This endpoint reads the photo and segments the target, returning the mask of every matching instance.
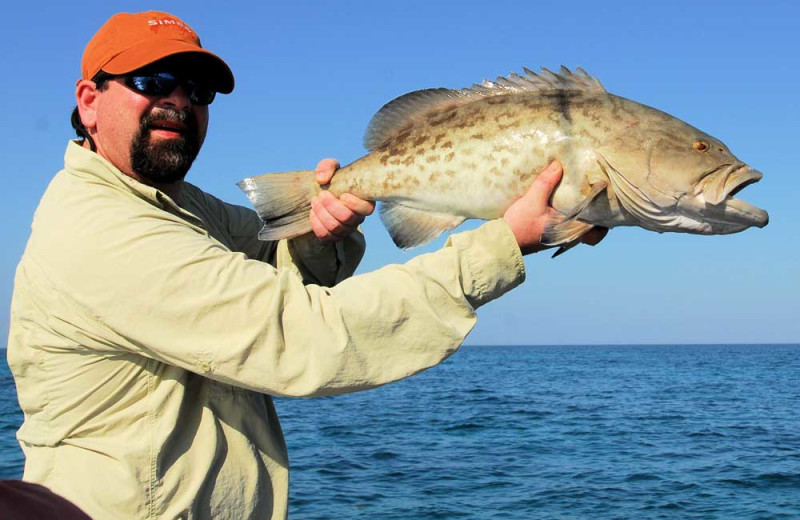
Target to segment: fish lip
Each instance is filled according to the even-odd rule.
[[[697,183],[695,190],[696,195],[702,194],[705,201],[710,204],[722,204],[730,197],[741,190],[748,185],[757,182],[763,177],[762,173],[741,162],[730,164],[723,164],[709,172]]]
[[[746,165],[741,165],[740,167],[733,170],[728,175],[723,192],[724,196],[723,200],[733,199],[734,196],[746,187],[759,181],[763,178],[763,174],[759,171],[752,168]]]
[[[728,198],[723,206],[724,214],[725,218],[717,219],[710,219],[730,227],[728,231],[724,231],[719,234],[726,234],[740,231],[753,226],[761,228],[765,227],[769,222],[769,216],[767,212],[740,199],[732,198]]]

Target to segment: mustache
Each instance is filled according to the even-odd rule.
[[[196,136],[198,132],[198,123],[195,114],[189,111],[185,111],[170,107],[155,109],[142,117],[140,126],[143,130],[153,126],[157,126],[164,123],[178,123],[185,126],[188,134],[192,136]]]

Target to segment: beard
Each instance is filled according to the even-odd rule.
[[[137,175],[154,183],[172,183],[182,180],[190,168],[200,149],[200,144],[197,121],[193,113],[170,108],[164,108],[144,115],[131,144],[131,163],[132,169]],[[150,135],[151,128],[156,127],[165,122],[178,122],[186,126],[181,138],[165,140],[151,140]]]

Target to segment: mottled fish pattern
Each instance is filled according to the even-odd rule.
[[[405,248],[423,244],[468,219],[496,219],[527,190],[537,175],[553,158],[561,161],[565,173],[550,202],[560,214],[545,231],[542,242],[568,250],[592,227],[638,226],[658,232],[670,231],[703,234],[726,234],[768,224],[768,213],[732,196],[762,174],[739,161],[721,141],[664,112],[607,92],[600,82],[579,68],[575,72],[563,67],[558,74],[543,68],[538,74],[526,69],[524,75],[513,74],[459,90],[439,88],[410,92],[386,104],[369,122],[364,145],[371,152],[339,170],[326,188],[337,195],[347,192],[368,200],[381,201],[380,216],[397,246]],[[311,170],[259,175],[239,182],[265,223],[259,237],[268,241],[309,233],[310,199],[321,190]]]

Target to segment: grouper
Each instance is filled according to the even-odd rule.
[[[760,180],[763,175],[738,159],[723,142],[664,112],[607,92],[598,80],[579,68],[574,72],[562,66],[559,73],[548,71],[516,73],[459,90],[438,88],[415,91],[401,96],[383,106],[369,123],[363,142],[370,153],[339,169],[328,186],[320,187],[312,170],[258,175],[238,182],[265,224],[258,237],[268,241],[309,233],[310,200],[323,188],[337,195],[350,193],[366,200],[380,201],[380,217],[397,247],[406,248],[424,244],[468,219],[497,219],[525,192],[537,175],[554,158],[562,163],[565,172],[550,201],[558,213],[541,237],[544,245],[560,246],[559,253],[571,248],[592,227],[638,226],[652,231],[703,234],[728,234],[768,224],[768,213],[733,196],[746,186]]]

